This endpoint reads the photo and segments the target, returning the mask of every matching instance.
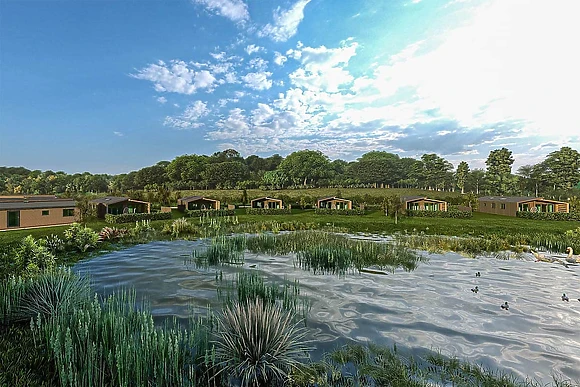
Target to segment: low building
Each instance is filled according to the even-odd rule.
[[[73,199],[60,199],[55,196],[46,195],[38,196],[23,196],[0,196],[0,230],[6,230],[64,225],[71,224],[78,220],[79,215],[76,203]]]
[[[182,211],[189,210],[220,210],[220,201],[200,196],[187,196],[189,197],[180,198],[177,202],[178,206],[178,210]]]
[[[549,213],[556,212],[569,213],[569,203],[546,199],[539,197],[516,197],[494,196],[478,197],[478,212],[510,216],[515,217],[518,211],[527,212],[547,212]]]
[[[284,209],[282,200],[268,197],[260,197],[262,198],[257,198],[250,201],[251,208],[258,208],[279,209]]]
[[[433,199],[421,196],[410,196],[408,197],[403,197],[402,200],[405,210],[420,211],[448,211],[448,203],[445,201]]]
[[[336,197],[327,197],[323,198],[317,200],[317,208],[337,209],[346,210],[352,210],[352,200],[344,199]]]
[[[150,213],[151,208],[151,204],[148,202],[131,199],[127,197],[118,197],[109,196],[105,197],[99,198],[90,201],[89,204],[96,212],[98,218],[105,218],[106,214],[118,215],[122,214],[143,213]]]

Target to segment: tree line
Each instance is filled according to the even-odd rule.
[[[514,161],[513,152],[506,148],[492,150],[486,160],[486,169],[471,169],[467,161],[462,161],[455,167],[447,160],[435,154],[423,154],[420,159],[404,157],[384,151],[370,151],[351,163],[340,159],[332,160],[320,151],[310,150],[300,150],[283,157],[277,154],[263,158],[254,154],[244,158],[236,150],[230,149],[207,155],[181,155],[170,161],[164,161],[129,173],[116,175],[83,173],[79,174],[68,174],[64,172],[29,170],[23,167],[0,167],[0,191],[4,194],[67,194],[102,193],[121,194],[133,191],[213,189],[251,189],[255,188],[272,189],[318,187],[343,187],[410,188],[430,190],[470,192],[476,194],[548,196],[556,197],[568,195],[574,190],[580,189],[580,152],[569,147],[564,147],[546,156],[539,164],[522,166],[516,171],[511,171]]]

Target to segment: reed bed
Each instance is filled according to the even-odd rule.
[[[311,305],[307,298],[300,296],[300,285],[298,280],[291,282],[285,279],[282,284],[274,283],[267,284],[264,279],[258,273],[244,272],[239,273],[233,278],[224,278],[223,273],[216,273],[216,281],[219,285],[217,290],[219,299],[223,301],[225,306],[231,305],[236,302],[243,304],[259,299],[265,304],[278,304],[282,309],[290,312],[294,315],[302,318],[306,322],[307,315],[311,308]]]

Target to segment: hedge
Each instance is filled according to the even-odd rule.
[[[315,210],[315,214],[320,215],[359,215],[357,216],[365,215],[365,210],[357,209],[340,209],[322,208],[318,208]]]
[[[203,216],[208,217],[215,217],[234,216],[235,214],[235,210],[226,209],[214,210],[216,209],[212,210],[187,210],[186,209],[185,214],[190,217],[199,217]]]
[[[246,214],[251,215],[274,215],[291,214],[291,209],[289,208],[280,209],[260,208],[247,208],[246,210]]]
[[[526,219],[541,220],[566,221],[580,221],[580,213],[565,213],[555,212],[551,213],[541,212],[519,211],[516,214],[517,217]]]
[[[157,213],[144,213],[122,214],[117,215],[109,214],[105,214],[105,222],[115,224],[124,223],[129,223],[144,220],[165,220],[172,219],[172,213],[165,213],[159,212]]]
[[[414,217],[431,217],[446,218],[450,218],[463,219],[472,218],[473,215],[471,211],[460,211],[456,210],[444,211],[417,210],[407,210],[407,215]]]

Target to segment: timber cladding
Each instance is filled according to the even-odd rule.
[[[543,212],[550,213],[554,212],[569,213],[569,203],[541,198],[529,197],[513,197],[487,196],[478,199],[478,210],[479,212],[516,217],[518,211],[529,212]]]
[[[28,209],[12,210],[0,210],[0,230],[6,230],[50,226],[71,224],[78,220],[79,212],[75,207],[68,207],[66,208]]]

